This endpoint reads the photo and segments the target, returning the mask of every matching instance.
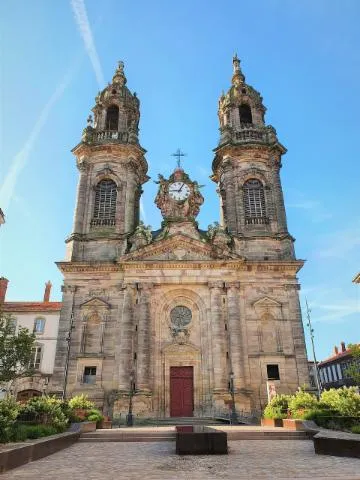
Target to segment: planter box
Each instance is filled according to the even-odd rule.
[[[96,431],[96,422],[92,422],[88,421],[90,422],[81,422],[80,425],[81,433],[86,433]]]
[[[303,426],[303,421],[299,419],[283,419],[283,427],[290,430],[302,431],[307,429]]]
[[[262,418],[261,421],[261,426],[268,427],[283,427],[283,419],[272,419]]]
[[[180,455],[190,455],[227,454],[228,452],[227,439],[227,433],[203,426],[196,425],[194,426],[176,426],[176,453]]]
[[[111,429],[112,427],[112,421],[110,420],[103,420],[100,424],[100,429]]]

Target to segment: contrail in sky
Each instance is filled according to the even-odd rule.
[[[140,211],[142,218],[143,222],[145,223],[147,222],[147,218],[144,206],[142,199],[140,199]]]
[[[87,52],[94,70],[98,84],[101,89],[105,86],[105,81],[103,73],[97,51],[95,45],[93,36],[88,18],[84,0],[71,0],[71,4],[74,14],[77,25],[84,42],[85,48]]]
[[[72,76],[72,72],[69,72],[63,79],[61,83],[57,87],[42,110],[30,134],[23,147],[15,156],[12,162],[9,170],[0,188],[0,202],[2,209],[6,212],[14,194],[16,183],[19,175],[26,165],[30,153],[43,127],[47,120],[51,110],[54,105],[61,96],[71,80]]]

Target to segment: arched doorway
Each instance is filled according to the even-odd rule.
[[[26,389],[28,390],[24,390],[17,393],[17,401],[22,402],[27,402],[30,398],[37,397],[42,395],[42,392],[32,389]]]

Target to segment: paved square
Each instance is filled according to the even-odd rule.
[[[112,480],[116,479],[137,480],[163,480],[245,479],[249,480],[262,479],[324,479],[339,478],[343,480],[360,479],[360,459],[345,458],[315,455],[312,441],[241,440],[229,442],[230,452],[228,456],[187,456],[183,457],[175,455],[175,442],[139,443],[134,442],[124,443],[120,442],[96,443],[79,443],[69,448],[40,460],[8,472],[0,476],[2,480],[18,479],[85,480]]]

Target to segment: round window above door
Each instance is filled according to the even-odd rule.
[[[188,307],[184,306],[176,306],[171,310],[170,315],[171,322],[175,327],[179,328],[183,328],[185,327],[191,322],[192,318],[192,313],[191,311]]]

